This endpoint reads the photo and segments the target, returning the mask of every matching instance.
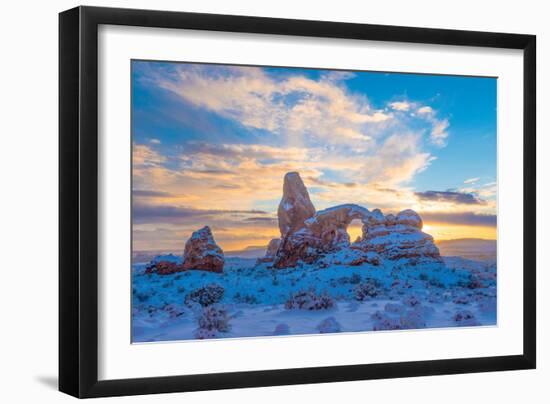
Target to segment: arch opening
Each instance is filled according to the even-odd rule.
[[[354,243],[359,238],[362,236],[362,227],[363,223],[361,219],[356,218],[352,220],[349,224],[346,229],[346,231],[349,237],[350,243]]]

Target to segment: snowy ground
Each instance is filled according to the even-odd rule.
[[[399,262],[384,266],[363,265],[359,266],[337,265],[339,256],[326,256],[324,261],[331,264],[326,268],[312,265],[280,270],[267,269],[267,264],[255,265],[256,259],[227,258],[223,275],[201,271],[187,271],[170,275],[144,274],[146,263],[133,265],[133,342],[182,340],[200,338],[222,338],[382,330],[487,325],[496,325],[496,263],[479,262],[456,257],[445,257],[445,264],[434,263],[407,267]]]

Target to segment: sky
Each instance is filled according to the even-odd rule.
[[[497,78],[392,73],[144,61],[133,60],[132,66],[132,177],[133,247],[135,251],[181,251],[192,232],[206,225],[211,227],[216,242],[225,250],[240,250],[248,247],[263,246],[279,235],[276,213],[282,194],[283,176],[290,171],[299,171],[317,210],[345,203],[355,203],[370,209],[380,208],[385,215],[412,208],[423,217],[425,231],[438,240],[465,238],[496,239],[496,114]],[[348,230],[353,240],[360,233],[360,223],[353,223]]]

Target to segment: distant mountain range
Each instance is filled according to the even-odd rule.
[[[458,256],[463,258],[481,261],[496,260],[497,248],[497,244],[496,240],[491,240],[472,238],[462,238],[464,239],[442,240],[436,242],[442,256]]]
[[[254,258],[260,258],[265,256],[267,246],[249,246],[242,250],[224,251],[224,255],[227,257]]]
[[[491,240],[471,238],[435,241],[439,249],[442,256],[458,256],[463,258],[481,261],[485,261],[496,260],[497,245],[496,240]],[[264,256],[266,251],[266,246],[250,246],[241,250],[224,251],[225,257],[260,258]],[[132,257],[132,263],[144,262],[148,262],[158,255],[169,253],[165,251],[135,251]]]

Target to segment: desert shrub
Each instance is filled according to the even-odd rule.
[[[465,295],[457,295],[459,296],[455,296],[453,300],[453,303],[458,304],[466,305],[470,303],[470,299]]]
[[[219,285],[215,284],[210,284],[195,290],[191,292],[186,296],[184,301],[187,306],[191,306],[196,303],[203,307],[206,307],[219,302],[223,297],[225,291],[223,287]]]
[[[391,303],[387,303],[384,308],[385,311],[389,313],[400,314],[404,313],[405,309],[405,306],[399,304]]]
[[[420,299],[414,295],[408,295],[401,301],[407,306],[412,307],[419,306],[421,303]]]
[[[341,330],[341,325],[338,323],[334,317],[329,317],[325,319],[317,326],[317,328],[320,333],[333,333],[340,332]]]
[[[373,331],[386,330],[395,330],[402,329],[398,319],[388,316],[384,313],[380,311],[376,311],[372,316],[371,314],[371,319],[374,320],[373,327]]]
[[[354,296],[356,300],[362,301],[367,300],[370,298],[375,297],[380,294],[380,286],[379,282],[374,279],[368,279],[367,281],[359,284],[354,288]]]
[[[137,299],[140,303],[143,303],[149,300],[150,296],[149,294],[142,292],[135,291],[134,294]]]
[[[195,333],[195,337],[199,339],[212,338],[217,336],[219,332],[226,332],[230,331],[231,327],[229,323],[229,317],[227,311],[223,308],[215,306],[208,306],[203,308],[198,318],[198,328]]]
[[[359,274],[355,273],[353,273],[350,278],[349,282],[352,284],[359,284],[361,281],[361,276]]]
[[[444,288],[445,286],[440,280],[434,277],[431,277],[429,281],[429,285],[432,286],[439,288]]]
[[[312,310],[320,310],[332,308],[335,304],[333,299],[326,293],[316,294],[314,290],[309,290],[307,291],[299,291],[291,295],[285,303],[285,308],[291,310],[289,309]]]
[[[233,299],[236,303],[253,304],[258,304],[258,300],[256,296],[249,294],[242,294],[238,292],[234,295]]]
[[[458,310],[453,316],[453,320],[460,326],[474,326],[479,325],[479,323],[476,318],[474,314],[468,310]]]
[[[426,327],[426,323],[421,311],[412,310],[405,313],[400,316],[400,325],[402,329],[417,329]]]
[[[279,282],[276,275],[274,273],[272,277],[272,282],[271,282],[273,286],[278,286],[279,284]]]
[[[290,333],[290,329],[287,323],[279,323],[275,328],[273,335],[289,335]]]
[[[163,308],[162,309],[168,314],[170,318],[176,318],[182,315],[183,315],[183,311],[174,305],[170,304],[165,304]]]

